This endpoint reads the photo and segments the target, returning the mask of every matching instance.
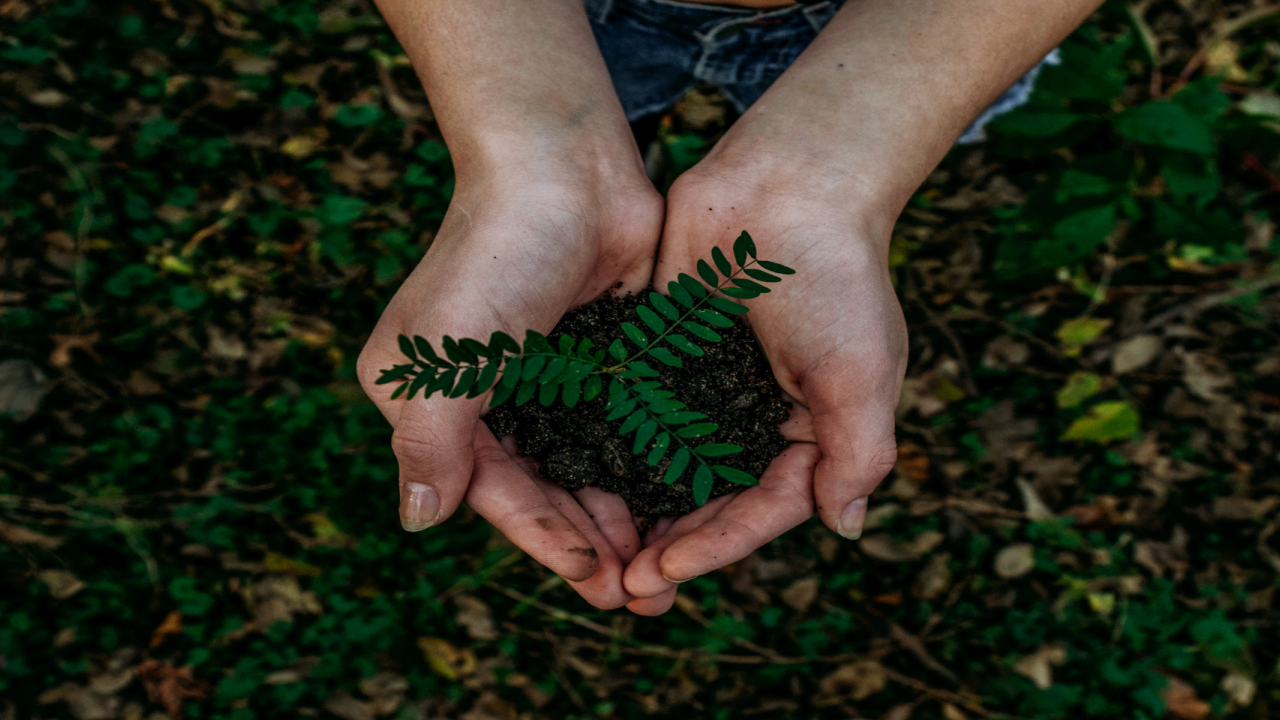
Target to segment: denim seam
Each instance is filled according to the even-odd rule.
[[[599,7],[595,21],[596,22],[602,24],[606,23],[613,10],[614,4],[614,0],[599,0]]]
[[[816,33],[820,33],[831,19],[835,13],[828,12],[832,3],[828,1],[815,5],[809,6],[805,6],[801,11],[805,18],[813,28]],[[819,22],[816,16],[821,12],[827,15],[825,22]]]

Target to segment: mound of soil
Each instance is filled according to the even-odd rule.
[[[558,402],[544,408],[536,400],[517,408],[511,400],[489,411],[484,420],[498,437],[514,435],[520,454],[537,460],[541,476],[570,490],[593,485],[623,497],[634,515],[650,523],[658,517],[683,515],[697,508],[692,498],[692,464],[682,478],[669,486],[662,481],[673,451],[655,467],[648,467],[644,455],[631,454],[632,436],[619,436],[620,422],[606,421],[606,393],[571,409]],[[776,426],[788,417],[788,407],[767,361],[747,323],[737,318],[733,328],[716,328],[724,339],[721,343],[699,342],[706,354],[697,358],[678,352],[685,365],[678,369],[654,361],[648,364],[661,372],[661,380],[690,410],[701,412],[720,426],[718,431],[695,442],[738,443],[744,452],[715,460],[758,477],[787,444]],[[566,315],[549,337],[554,346],[560,334],[592,339],[598,348],[607,348],[613,339],[622,337],[621,322],[639,322],[633,310],[641,302],[638,296],[607,295]],[[717,477],[711,494],[712,498],[743,488]]]

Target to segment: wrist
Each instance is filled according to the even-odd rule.
[[[886,192],[869,177],[803,154],[793,154],[777,147],[757,147],[747,151],[740,147],[718,145],[705,159],[678,179],[668,196],[669,214],[680,213],[674,204],[688,205],[685,212],[727,209],[743,227],[734,226],[735,233],[743,229],[753,233],[768,231],[780,239],[795,235],[811,235],[811,230],[823,228],[830,231],[817,234],[823,237],[841,237],[865,246],[875,255],[886,258],[893,226],[905,200]]]

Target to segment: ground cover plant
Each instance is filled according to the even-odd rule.
[[[895,229],[891,269],[911,328],[911,361],[899,414],[900,463],[874,497],[864,538],[847,544],[816,523],[797,529],[744,561],[684,584],[676,608],[657,620],[591,611],[564,585],[464,512],[440,529],[412,535],[399,531],[389,429],[355,382],[355,358],[383,305],[430,241],[451,195],[451,164],[409,67],[371,5],[358,1],[174,0],[126,3],[0,1],[0,591],[0,718],[642,718],[652,716],[802,718],[1274,718],[1280,705],[1278,583],[1280,576],[1280,383],[1276,209],[1280,195],[1280,60],[1275,7],[1249,1],[1109,3],[1063,45],[1064,65],[1047,69],[1030,105],[993,125],[985,145],[956,149],[917,193]],[[663,183],[698,159],[729,121],[721,98],[699,90],[663,119],[648,159]]]
[[[398,336],[400,348],[408,362],[381,371],[377,384],[399,383],[390,398],[412,400],[420,391],[424,399],[438,392],[449,398],[474,398],[492,390],[488,407],[497,408],[509,401],[516,409],[536,398],[543,408],[559,401],[570,410],[583,403],[586,413],[603,391],[605,421],[619,421],[618,435],[633,435],[631,454],[645,456],[645,462],[676,497],[690,496],[694,507],[702,507],[712,496],[716,477],[724,480],[717,495],[729,492],[733,485],[754,486],[760,482],[756,476],[721,459],[742,453],[744,447],[736,443],[697,441],[716,434],[721,426],[705,413],[694,411],[662,382],[662,374],[645,360],[680,369],[686,362],[669,347],[696,359],[705,355],[703,347],[683,333],[703,343],[721,343],[724,339],[715,329],[733,328],[733,317],[747,314],[748,307],[725,297],[747,300],[772,291],[764,283],[775,283],[795,271],[783,264],[757,258],[753,239],[745,230],[734,243],[732,264],[721,248],[712,249],[713,265],[702,259],[695,266],[701,280],[683,272],[668,284],[669,298],[653,290],[631,310],[652,336],[630,321],[619,322],[617,330],[631,345],[615,335],[605,349],[596,349],[595,339],[566,332],[553,333],[556,343],[534,330],[527,330],[523,344],[503,331],[494,331],[487,344],[472,338],[442,337],[443,358],[426,338]],[[543,464],[546,478],[574,489],[585,486],[553,463]],[[757,455],[757,464],[764,465],[782,450],[780,443],[772,455]],[[530,439],[516,423],[516,438],[527,445]],[[706,367],[701,372],[723,372],[726,368]],[[656,505],[668,509],[673,503],[659,499]],[[635,511],[634,492],[626,495]],[[602,455],[614,446],[600,444]],[[687,472],[692,480],[682,484]]]

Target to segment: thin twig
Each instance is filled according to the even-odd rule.
[[[1262,291],[1280,284],[1280,274],[1247,283],[1225,291],[1199,297],[1194,300],[1159,314],[1147,321],[1138,332],[1147,332],[1167,325],[1177,320],[1190,320],[1212,308],[1252,293]]]

